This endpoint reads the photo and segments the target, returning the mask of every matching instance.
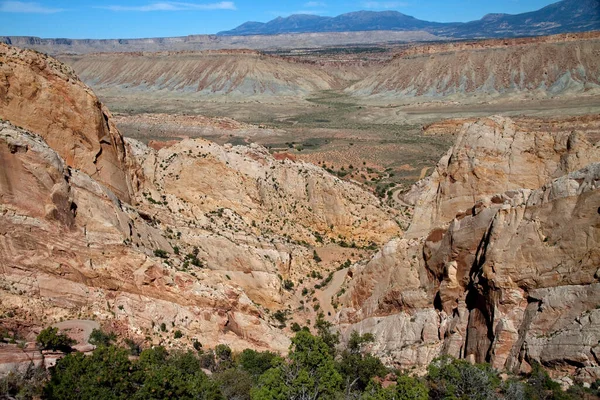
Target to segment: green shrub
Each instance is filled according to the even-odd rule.
[[[127,347],[129,351],[129,354],[133,356],[138,356],[141,354],[142,350],[140,344],[133,340],[134,339],[127,338],[123,341]]]
[[[259,352],[249,349],[245,349],[239,356],[238,362],[241,368],[250,374],[255,380],[269,369],[277,364],[277,362],[281,360],[275,353],[267,351]]]
[[[155,251],[154,249],[154,255],[157,257],[165,259],[169,258],[169,257],[168,253],[164,250],[160,249],[156,249]]]
[[[44,350],[57,350],[65,352],[71,352],[72,350],[71,346],[77,342],[68,336],[59,332],[59,329],[55,327],[48,327],[40,332],[40,333],[37,337],[37,341]]]
[[[550,399],[557,400],[570,399],[571,397],[563,392],[559,384],[552,380],[544,368],[538,362],[534,362],[530,365],[532,366],[532,371],[527,380],[527,384],[525,390],[527,398],[533,400],[541,400]]]
[[[218,384],[222,393],[227,399],[244,400],[250,400],[250,392],[254,382],[250,374],[243,370],[231,368],[213,375],[214,381]]]
[[[287,317],[285,311],[279,310],[277,310],[273,315],[274,318],[284,326],[287,319]]]
[[[90,335],[89,339],[89,343],[98,346],[108,346],[112,344],[116,339],[116,335],[113,333],[107,333],[99,329],[93,329]]]
[[[332,400],[338,397],[341,388],[342,378],[335,368],[335,363],[327,345],[318,337],[313,336],[307,331],[301,329],[292,340],[292,344],[288,362],[282,362],[270,369],[260,376],[258,383],[251,391],[252,400],[287,399],[309,399]]]
[[[464,360],[457,360],[447,356],[434,359],[428,368],[428,380],[430,387],[431,397],[435,399],[462,399],[487,400],[496,398],[496,390],[500,384],[500,380],[496,372],[488,364],[483,364],[473,365]]]
[[[283,285],[284,289],[288,290],[292,290],[294,287],[294,283],[290,280],[284,280]]]
[[[322,260],[316,251],[315,249],[313,252],[313,259],[318,263],[320,263]]]

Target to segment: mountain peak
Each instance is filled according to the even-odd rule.
[[[218,33],[221,35],[268,35],[286,33],[345,32],[385,30],[392,31],[424,31],[439,36],[457,38],[488,38],[544,35],[595,30],[600,29],[600,0],[563,0],[536,11],[513,15],[501,13],[489,13],[479,20],[466,23],[440,23],[421,20],[394,10],[382,11],[369,11],[365,10],[350,12],[333,17],[325,17],[307,14],[295,14],[285,18],[280,17],[261,25],[250,25],[244,24],[232,30]]]

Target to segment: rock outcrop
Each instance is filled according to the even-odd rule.
[[[206,214],[227,208],[244,222],[262,231],[269,230],[276,234],[285,235],[298,242],[305,241],[315,245],[317,236],[354,242],[360,246],[374,243],[383,243],[401,232],[393,217],[396,212],[382,205],[379,199],[355,185],[337,178],[312,164],[292,161],[288,159],[277,160],[264,148],[258,145],[244,146],[220,146],[202,139],[182,141],[172,146],[156,151],[130,139],[134,155],[141,167],[145,180],[138,189],[141,199],[162,196],[171,208]]]
[[[240,348],[251,346],[284,350],[289,342],[282,333],[269,325],[261,316],[261,312],[238,287],[227,284],[221,276],[198,268],[179,270],[155,255],[153,249],[174,252],[171,244],[161,231],[146,221],[148,217],[119,201],[113,193],[80,171],[70,168],[40,137],[3,122],[0,126],[0,162],[1,168],[0,193],[2,200],[0,223],[0,256],[3,309],[26,321],[41,323],[81,315],[124,323],[131,334],[151,334],[163,322],[205,342],[213,345],[222,340],[231,341],[232,346]]]
[[[67,165],[82,171],[109,188],[122,200],[129,201],[130,190],[126,170],[126,151],[122,137],[113,123],[109,112],[88,87],[79,80],[71,68],[43,54],[0,44],[0,118],[38,134],[66,161]]]
[[[64,319],[93,319],[129,337],[152,344],[188,345],[195,339],[210,347],[223,342],[238,350],[249,347],[285,352],[289,344],[288,333],[270,311],[297,310],[292,317],[300,323],[315,317],[315,310],[302,307],[303,301],[289,287],[300,284],[314,270],[326,273],[347,259],[346,249],[367,255],[371,248],[401,234],[394,210],[382,205],[378,198],[354,184],[340,180],[314,165],[273,157],[262,147],[223,147],[199,138],[153,149],[133,140],[125,144],[98,100],[58,62],[36,53],[7,48],[5,55],[7,63],[0,66],[7,77],[2,115],[30,128],[26,129],[0,120],[0,312],[9,314],[11,326],[43,327]],[[316,250],[326,245],[332,249],[319,265]],[[170,331],[178,329],[185,334],[180,340],[171,341]],[[22,88],[34,86],[40,83],[35,95],[25,95]],[[98,153],[79,151],[83,142],[92,150],[99,146]],[[38,114],[30,122],[23,110]],[[96,117],[101,116],[106,124],[98,128]],[[68,102],[56,104],[59,93]],[[116,167],[117,175],[104,175]],[[78,151],[68,149],[72,143]]]
[[[579,169],[600,158],[600,144],[593,145],[585,133],[562,129],[557,130],[556,126],[533,126],[525,120],[521,121],[500,117],[491,117],[472,122],[468,121],[463,123],[454,145],[440,161],[432,174],[427,178],[417,183],[405,197],[406,201],[415,205],[413,221],[407,233],[408,237],[418,237],[426,235],[434,228],[447,224],[459,213],[473,206],[475,202],[483,197],[521,188],[530,189],[537,189],[549,180]]]
[[[492,118],[465,125],[452,149],[438,167],[440,180],[429,179],[417,185],[425,197],[434,194],[436,208],[429,209],[437,218],[413,237],[391,241],[368,263],[354,266],[345,284],[346,294],[340,299],[344,307],[337,317],[344,336],[354,329],[375,334],[374,352],[401,367],[423,367],[439,354],[448,354],[481,362],[489,362],[498,369],[527,370],[529,363],[536,361],[563,374],[577,375],[581,380],[590,381],[599,378],[600,366],[597,358],[599,334],[597,293],[600,277],[600,169],[598,149],[582,135],[545,132],[518,132],[510,119]],[[427,206],[417,202],[424,216]]]

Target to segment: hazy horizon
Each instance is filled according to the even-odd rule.
[[[272,0],[257,2],[247,0],[227,1],[124,1],[98,2],[90,0],[79,1],[75,6],[71,1],[60,0],[56,1],[41,0],[36,2],[22,1],[0,1],[0,17],[4,20],[0,36],[33,36],[46,38],[95,39],[124,39],[184,36],[198,34],[211,34],[232,29],[247,21],[267,22],[279,16],[285,17],[294,14],[311,14],[325,16],[335,16],[344,13],[363,10],[376,11],[394,10],[424,20],[439,22],[465,22],[479,19],[489,13],[501,13],[516,14],[536,10],[556,2],[556,0],[507,0],[491,3],[469,0],[379,1],[344,0],[316,1],[289,1],[284,4]]]

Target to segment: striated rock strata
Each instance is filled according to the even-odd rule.
[[[347,88],[346,92],[354,96],[367,96],[374,99],[410,99],[414,98],[433,99],[451,96],[457,98],[507,95],[520,96],[527,95],[541,98],[563,95],[579,94],[593,90],[597,92],[600,82],[600,66],[597,55],[600,43],[596,36],[573,41],[568,38],[554,42],[518,41],[510,46],[481,46],[464,43],[450,45],[426,46],[409,51],[391,61],[385,67]]]
[[[230,341],[234,347],[251,346],[285,349],[288,343],[286,338],[261,318],[261,313],[240,289],[228,284],[220,277],[199,269],[193,272],[178,270],[150,253],[157,248],[172,252],[172,247],[160,230],[152,226],[133,208],[119,201],[114,194],[80,171],[69,168],[56,152],[49,148],[40,136],[29,133],[3,122],[0,126],[0,164],[2,168],[0,183],[0,196],[2,200],[0,223],[0,255],[3,310],[10,310],[24,320],[41,321],[70,316],[74,312],[93,316],[101,320],[112,319],[125,323],[132,333],[152,332],[155,325],[165,322],[192,335],[201,333],[205,343],[217,343],[221,340]]]

